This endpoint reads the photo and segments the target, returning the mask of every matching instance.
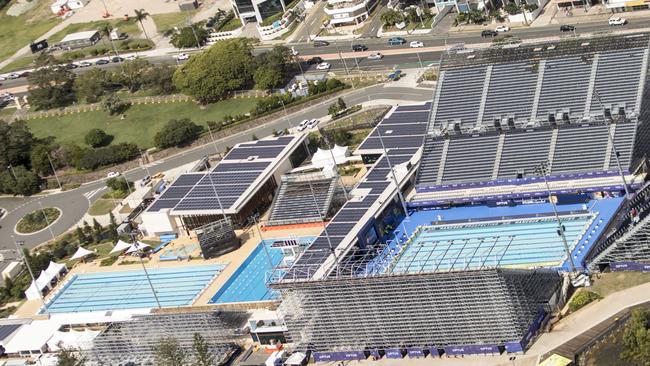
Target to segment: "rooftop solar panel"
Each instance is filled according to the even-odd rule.
[[[330,236],[346,236],[352,229],[357,223],[358,222],[331,222],[327,227],[327,231]]]
[[[243,147],[233,148],[224,158],[224,160],[234,160],[247,159],[250,157],[256,157],[262,159],[269,159],[277,157],[280,153],[284,150],[285,146],[273,146],[271,147]]]
[[[191,186],[177,186],[173,185],[164,191],[160,198],[163,199],[179,199],[185,196],[192,188]]]
[[[166,199],[157,199],[148,209],[148,211],[155,212],[159,211],[162,209],[174,208],[174,207],[179,201],[178,199],[174,199],[170,200]]]
[[[202,174],[184,174],[180,176],[173,182],[172,186],[192,186],[198,182],[204,175]]]
[[[179,211],[190,210],[220,210],[219,201],[215,198],[187,198],[182,200],[176,205],[175,210]],[[229,207],[236,201],[238,197],[221,197],[220,195],[219,199],[224,209]]]
[[[410,112],[408,113],[395,113],[381,122],[383,124],[393,124],[414,123],[424,123],[428,122],[429,112]]]
[[[280,137],[276,139],[266,140],[260,140],[252,142],[246,143],[241,144],[240,146],[253,147],[258,147],[286,145],[295,137],[292,136],[283,136],[285,137]]]
[[[431,102],[428,102],[423,105],[419,105],[401,106],[398,107],[395,112],[396,112],[419,111],[421,111],[419,110],[428,111],[431,107]]]
[[[345,208],[340,210],[335,216],[332,221],[341,222],[356,222],[361,219],[366,212],[366,209],[353,209]]]
[[[387,138],[397,136],[421,136],[425,134],[427,130],[427,123],[408,123],[406,124],[402,124],[398,126],[394,125],[387,125],[381,124],[371,133],[370,137],[378,137],[379,135],[377,132],[378,129],[383,138]]]
[[[270,162],[244,162],[232,163],[222,162],[215,166],[212,172],[216,173],[223,172],[251,171],[259,171],[263,170],[270,165]]]
[[[382,135],[384,145],[386,149],[395,148],[405,148],[420,147],[423,143],[423,136],[408,136],[388,137]],[[360,150],[377,149],[382,149],[382,146],[379,137],[370,137],[366,139],[358,149]]]

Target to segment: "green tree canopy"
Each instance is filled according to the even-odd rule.
[[[150,90],[153,94],[170,94],[176,92],[176,88],[173,82],[173,78],[175,67],[165,64],[150,68],[143,78],[144,86],[145,88]]]
[[[0,173],[0,192],[10,193],[11,194],[28,196],[39,192],[41,180],[37,174],[27,169],[23,166],[16,166],[11,169],[6,169]]]
[[[292,56],[290,49],[284,46],[279,46],[275,45],[271,51],[263,52],[255,58],[256,69],[253,77],[256,88],[265,90],[280,87],[282,84],[290,68],[290,64]]]
[[[97,128],[92,129],[85,135],[84,140],[86,144],[94,148],[109,145],[113,137],[109,135],[104,131]]]
[[[103,109],[111,115],[121,114],[127,110],[131,103],[121,100],[116,94],[110,94],[103,98],[101,104]]]
[[[65,348],[65,347],[60,349],[57,353],[57,366],[81,366],[85,365],[85,358],[79,355],[77,351],[73,349]]]
[[[182,28],[171,36],[170,42],[174,47],[181,48],[193,48],[197,47],[197,40],[199,46],[203,46],[207,40],[208,36],[208,31],[200,24],[192,24],[191,26],[187,26]]]
[[[205,51],[190,58],[187,63],[176,70],[173,78],[175,86],[184,93],[193,97],[204,104],[216,101],[226,96],[229,92],[240,89],[251,84],[254,67],[252,52],[252,46],[248,40],[239,38],[219,41]]]
[[[195,366],[211,366],[215,365],[215,357],[210,351],[209,346],[201,334],[195,333],[193,337],[193,347],[195,354]]]
[[[52,146],[45,144],[37,144],[32,150],[30,156],[31,165],[33,170],[37,173],[43,176],[48,176],[53,174],[52,167],[50,163],[50,159],[52,160],[52,164],[56,167],[60,167],[58,161],[55,156],[51,155],[48,159],[48,154],[50,154],[52,150]]]
[[[74,82],[74,90],[78,99],[83,100],[89,103],[95,103],[99,101],[106,91],[106,90],[109,85],[108,80],[108,76],[105,70],[97,68],[91,68],[90,70],[77,76]]]
[[[27,124],[23,121],[17,121],[10,124],[4,121],[0,120],[0,170],[5,170],[8,165],[29,165],[30,159],[30,152],[36,141]]]
[[[383,23],[384,25],[389,26],[393,26],[398,23],[404,21],[404,17],[402,13],[400,11],[391,9],[387,9],[381,14],[380,19]]]
[[[631,363],[646,366],[650,366],[650,310],[644,309],[636,309],[632,311],[631,316],[626,325],[623,336],[623,341],[625,348],[619,357]]]
[[[282,73],[272,67],[265,65],[260,65],[255,71],[253,78],[257,89],[266,90],[276,88],[282,85],[283,77]]]
[[[157,147],[164,148],[183,145],[193,141],[199,136],[203,128],[201,126],[197,125],[187,118],[179,119],[180,120],[172,119],[154,136],[154,141]]]
[[[154,349],[156,362],[154,363],[158,366],[183,366],[186,362],[186,355],[185,351],[181,348],[177,339],[172,337],[168,338],[162,339]]]
[[[28,76],[29,88],[29,100],[31,105],[37,109],[49,109],[63,107],[72,103],[75,100],[74,87],[75,74],[66,68],[57,66],[58,62],[52,55],[41,54],[35,61],[37,69]]]

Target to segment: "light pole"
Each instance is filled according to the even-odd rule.
[[[330,145],[330,143],[324,132],[319,128],[320,133],[328,147],[329,147],[329,151],[333,162],[335,166],[334,166],[339,183],[341,186],[343,190],[346,201],[348,201],[349,197],[346,189],[338,170],[338,166],[335,157],[333,153],[333,149],[335,145]]]
[[[126,173],[125,173],[123,174],[122,175],[122,176],[124,180],[126,182],[128,193],[129,191],[129,195],[133,194],[132,193],[129,182],[126,177]]]
[[[40,290],[37,286],[36,280],[33,272],[27,260],[27,258],[24,254],[21,249],[23,243],[21,240],[20,245],[16,240],[13,234],[11,236],[19,256],[21,256],[27,268],[34,285],[44,306],[45,306],[45,301],[43,296]]]
[[[158,308],[161,309],[162,307],[152,282],[150,278],[142,257],[143,255],[142,248],[140,248],[140,245],[136,238],[135,230],[131,230],[131,238],[133,242],[133,246],[135,246],[142,268],[151,290],[156,302]]]
[[[610,127],[613,122],[611,115],[607,120],[606,129],[607,127],[607,135],[609,144],[611,144],[618,170],[622,180],[627,200],[630,199],[630,194],[627,182],[620,162],[619,155],[615,145],[614,138],[612,137]],[[605,109],[597,90],[594,90],[594,95],[596,99],[599,103],[600,107],[605,111]]]
[[[45,220],[53,241],[55,240],[55,236],[52,229],[49,221],[42,205],[41,201],[39,199],[38,203]]]
[[[15,181],[16,179],[17,181],[17,178],[14,170],[12,165],[10,163],[7,168],[10,172],[12,175]]]
[[[333,246],[327,229],[327,225],[325,223],[325,218],[322,214],[318,205],[313,188],[310,180],[308,183],[314,204],[317,211],[319,217],[323,225],[323,229],[325,234],[329,249],[334,258],[335,262],[337,277],[338,278],[340,274],[339,260],[334,247]]]
[[[265,253],[266,256],[270,266],[270,268],[272,271],[274,266],[267,248],[263,238],[262,232],[261,231],[259,222],[255,216],[253,214],[253,220],[257,230],[258,234],[260,237],[260,242],[264,249]]]
[[[145,161],[145,157],[141,150],[140,153],[144,167],[146,171],[148,176],[151,177],[151,175],[148,167]],[[127,183],[128,185],[128,182]]]
[[[62,190],[62,186],[60,181],[56,172],[56,170],[49,155],[49,152],[46,152],[46,156],[47,156],[49,162],[52,169],[57,182],[60,190]]]
[[[213,134],[211,130],[209,123],[207,126],[209,131],[210,137],[215,149],[215,154],[219,155],[217,154],[219,154],[218,146],[217,148],[216,141],[214,139]]]
[[[222,215],[225,221],[227,219],[224,207],[223,206],[215,186],[211,176],[211,172],[210,172],[207,159],[206,158],[205,164],[204,162],[206,169],[206,173],[210,182],[210,184],[217,200],[218,205]],[[230,226],[230,221],[229,224]]]
[[[406,217],[407,219],[410,218],[405,202],[399,183],[397,179],[387,151],[385,147],[381,133],[379,128],[376,128],[380,142],[390,170],[392,175],[393,180],[396,186],[397,192],[399,198]]]
[[[350,75],[349,71],[346,64],[341,52],[339,48],[336,40],[334,40],[335,47],[339,56],[339,58],[343,65],[347,75]]]
[[[556,221],[558,226],[558,233],[561,237],[565,248],[571,269],[572,274],[576,272],[576,268],[573,259],[568,243],[565,236],[565,230],[561,220],[557,211],[556,205],[552,197],[552,195],[548,181],[546,177],[549,170],[548,166],[548,162],[544,161],[539,164],[535,169],[538,175],[539,175],[543,178],[548,195],[549,202],[551,203]]]

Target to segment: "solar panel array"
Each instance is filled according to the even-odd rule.
[[[492,127],[495,120],[503,121],[512,118],[516,121],[527,121],[533,119],[548,121],[549,115],[560,116],[567,112],[570,118],[581,118],[586,115],[602,117],[604,107],[617,112],[619,108],[624,108],[628,115],[639,110],[638,101],[643,89],[642,68],[647,66],[648,52],[647,45],[621,50],[594,50],[572,55],[550,55],[523,52],[516,60],[485,65],[443,69],[440,74],[438,88],[435,93],[430,128],[431,133],[435,129],[452,130],[455,124],[460,123],[461,128],[468,130],[480,125]],[[594,90],[600,95],[603,106],[597,101]]]
[[[346,202],[328,224],[326,228],[305,251],[294,264],[292,278],[304,278],[313,273],[300,268],[315,268],[324,263],[331,253],[330,245],[335,248],[342,244],[346,235],[355,230],[361,230],[361,220],[368,214],[371,207],[387,189],[392,181],[392,175],[388,166],[394,166],[409,161],[422,145],[430,103],[417,106],[401,106],[395,109],[391,115],[380,122],[358,149],[381,149],[378,136],[377,129],[381,129],[383,137],[390,135],[394,140],[383,139],[389,156],[382,155],[354,190],[355,197]],[[366,194],[362,196],[360,192],[366,192]],[[414,137],[410,139],[404,137]]]
[[[148,209],[149,212],[157,212],[163,209],[172,209],[176,211],[209,211],[220,210],[222,206],[226,211],[254,184],[282,153],[286,149],[299,137],[291,136],[285,136],[274,139],[262,140],[240,144],[231,149],[225,157],[208,173],[204,172],[188,173],[179,176]]]

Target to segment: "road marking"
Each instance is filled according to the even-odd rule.
[[[82,195],[87,198],[86,199],[90,200],[92,197],[101,191],[107,188],[105,187],[101,187],[103,188],[99,188],[88,192],[86,192]]]

